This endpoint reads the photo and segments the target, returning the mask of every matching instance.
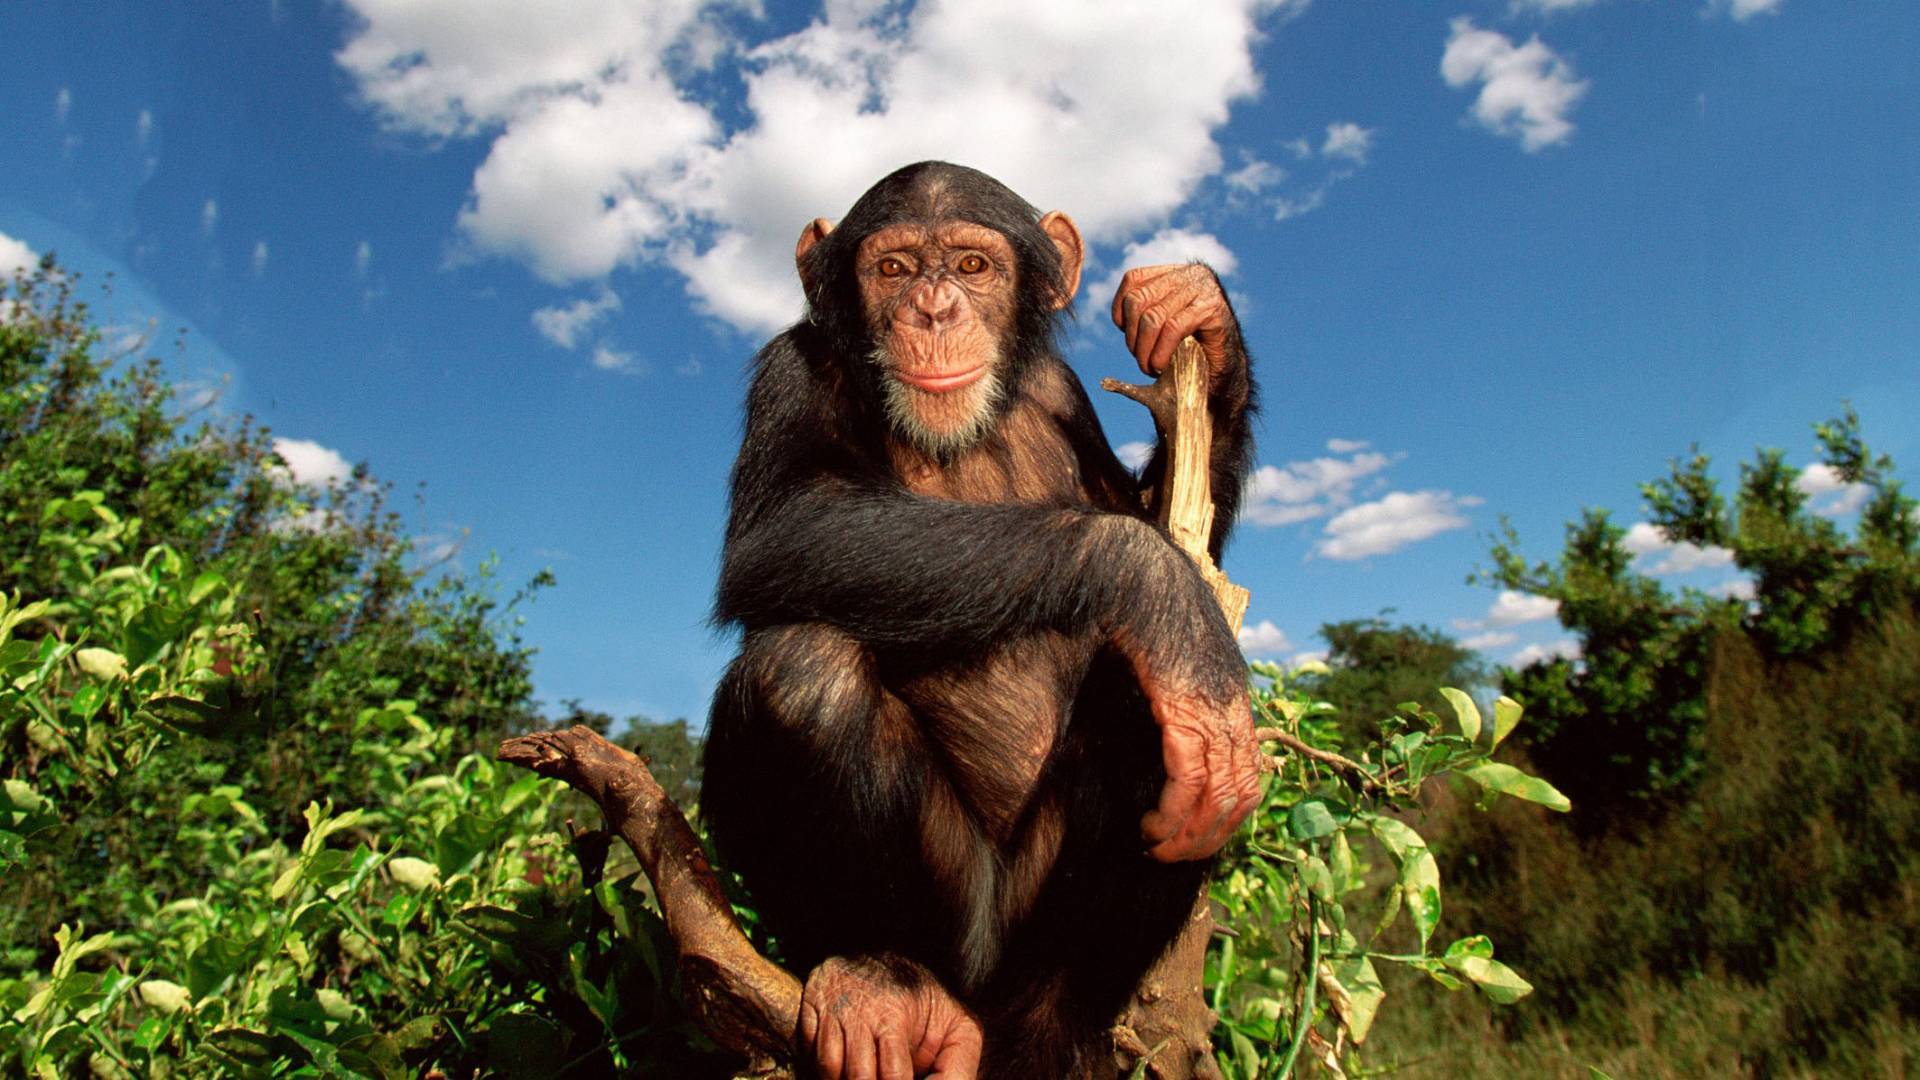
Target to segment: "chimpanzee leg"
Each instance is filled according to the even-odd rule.
[[[757,909],[797,970],[808,971],[828,956],[902,952],[929,957],[943,918],[928,902],[941,894],[926,872],[919,823],[932,778],[927,754],[908,710],[877,682],[871,656],[860,643],[826,625],[806,623],[751,632],[716,693],[705,754],[702,809],[723,863],[746,879]]]
[[[1030,913],[1006,943],[1003,967],[981,997],[988,1037],[986,1074],[997,1076],[1074,1075],[1085,1065],[1082,1055],[1107,1045],[1106,1033],[1144,976],[1182,929],[1210,869],[1209,861],[1163,863],[1146,856],[1139,820],[1155,803],[1164,780],[1157,727],[1129,669],[1116,657],[1102,655],[1091,666],[1043,784],[1041,799],[1057,799],[1065,825],[1059,852]]]

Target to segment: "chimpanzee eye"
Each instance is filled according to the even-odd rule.
[[[897,258],[888,257],[882,259],[878,265],[878,271],[884,277],[898,277],[907,273],[907,266]]]
[[[977,274],[985,271],[988,267],[987,261],[981,256],[977,254],[967,254],[959,262],[957,268],[962,274]]]

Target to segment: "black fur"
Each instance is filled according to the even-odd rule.
[[[774,339],[757,355],[733,494],[715,619],[744,631],[742,652],[719,686],[709,726],[702,808],[723,859],[742,874],[765,921],[803,972],[830,955],[904,955],[924,965],[983,1019],[989,1077],[1066,1077],[1097,1047],[1137,981],[1177,933],[1206,872],[1206,863],[1161,864],[1145,857],[1138,823],[1164,784],[1157,730],[1129,666],[1111,646],[1116,635],[1184,663],[1183,678],[1222,701],[1244,683],[1244,667],[1216,603],[1188,560],[1145,518],[1139,481],[1117,462],[1083,391],[1058,357],[1053,338],[1062,267],[1031,206],[980,172],[925,162],[883,179],[807,257],[809,320]],[[1009,409],[1042,374],[1066,379],[1066,403],[1050,416],[1078,472],[1072,490],[1044,503],[969,503],[915,495],[894,478],[865,353],[871,345],[851,261],[864,236],[895,221],[958,218],[999,229],[1019,253],[1020,311],[1010,344]],[[1028,910],[1006,927],[997,965],[969,983],[962,957],[974,896],[927,864],[920,822],[937,790],[966,794],[993,767],[993,729],[935,732],[904,698],[925,677],[955,678],[973,701],[1019,692],[1058,718],[1050,755],[1000,844],[1012,852],[1037,832],[1043,803],[1060,807],[1064,824],[1058,855]],[[1216,552],[1229,530],[1251,449],[1247,428],[1253,386],[1242,377],[1215,393]],[[976,672],[1013,650],[1041,644],[1046,663],[1017,686],[982,685]],[[1003,427],[989,433],[979,452],[1020,460]],[[977,804],[953,828],[987,828]]]

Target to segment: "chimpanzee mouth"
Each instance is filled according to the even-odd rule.
[[[955,372],[931,373],[916,373],[897,369],[893,372],[897,379],[917,389],[932,393],[945,393],[957,390],[972,384],[986,373],[988,365],[983,363],[970,368]]]

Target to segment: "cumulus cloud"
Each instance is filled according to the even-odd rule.
[[[1315,545],[1316,554],[1335,560],[1351,560],[1386,554],[1447,531],[1466,527],[1470,523],[1462,510],[1483,503],[1482,499],[1434,489],[1415,492],[1392,492],[1378,500],[1354,506],[1333,517],[1324,527],[1324,538]]]
[[[329,487],[345,483],[352,476],[353,466],[339,452],[311,440],[276,437],[273,441],[273,450],[285,463],[284,476],[293,483],[306,486]]]
[[[30,272],[38,265],[39,257],[27,244],[4,233],[0,233],[0,280],[10,279],[17,272]]]
[[[1571,639],[1562,639],[1551,642],[1531,644],[1517,651],[1506,660],[1507,666],[1518,669],[1537,663],[1554,659],[1578,659],[1581,654],[1579,642]]]
[[[1352,503],[1357,482],[1386,468],[1394,458],[1379,452],[1357,452],[1338,457],[1321,457],[1279,466],[1268,465],[1257,468],[1245,483],[1240,518],[1255,525],[1278,526],[1327,516]]]
[[[1286,170],[1266,161],[1249,157],[1242,166],[1226,174],[1222,179],[1230,191],[1245,195],[1255,195],[1286,180],[1289,174]]]
[[[602,288],[597,296],[590,298],[580,298],[568,305],[542,308],[532,313],[531,320],[538,331],[547,339],[562,348],[571,349],[598,323],[611,313],[620,309],[621,301],[611,289]]]
[[[1320,151],[1322,157],[1346,159],[1356,164],[1364,164],[1372,147],[1374,131],[1352,122],[1342,122],[1327,125],[1325,140]]]
[[[1782,6],[1784,0],[1710,0],[1708,7],[1709,12],[1724,12],[1737,22],[1743,22],[1757,15],[1766,15],[1777,14]]]
[[[1238,633],[1238,640],[1243,653],[1250,658],[1273,658],[1293,650],[1294,646],[1285,633],[1270,620],[1261,620],[1257,625],[1243,626]]]
[[[1600,0],[1512,0],[1511,6],[1514,12],[1531,12],[1548,15],[1590,7]]]
[[[1732,550],[1717,546],[1700,546],[1687,542],[1674,542],[1668,539],[1663,531],[1649,522],[1638,522],[1630,526],[1622,542],[1625,549],[1636,557],[1636,561],[1644,572],[1655,575],[1676,574],[1729,565],[1733,559]]]
[[[1510,645],[1518,641],[1518,634],[1510,631],[1496,631],[1485,632],[1463,639],[1460,644],[1465,648],[1476,651],[1485,651]]]
[[[1152,454],[1154,444],[1138,441],[1124,443],[1115,448],[1116,455],[1126,467],[1136,472],[1145,466]]]
[[[601,370],[630,374],[640,374],[644,369],[639,360],[631,353],[618,350],[606,345],[601,345],[596,347],[592,354],[591,361],[594,367]]]
[[[1334,438],[1327,440],[1326,449],[1337,454],[1347,454],[1367,449],[1370,445],[1370,441]]]
[[[1548,598],[1513,590],[1503,590],[1489,607],[1484,617],[1477,619],[1457,619],[1452,622],[1457,629],[1476,630],[1507,627],[1554,618],[1558,615],[1559,603]]]
[[[1824,516],[1835,517],[1858,512],[1872,496],[1872,488],[1865,483],[1847,483],[1833,467],[1824,463],[1815,463],[1807,466],[1795,481],[1795,486],[1810,498],[1814,513]]]
[[[1223,277],[1237,271],[1238,261],[1233,252],[1212,234],[1168,227],[1157,232],[1146,240],[1126,244],[1117,265],[1107,279],[1083,292],[1083,301],[1097,311],[1105,311],[1117,294],[1121,279],[1126,270],[1137,267],[1198,261],[1206,263]]]
[[[1478,83],[1481,87],[1471,111],[1476,121],[1493,133],[1519,138],[1525,151],[1532,152],[1567,141],[1575,128],[1567,117],[1590,87],[1576,76],[1572,68],[1536,36],[1518,47],[1509,38],[1495,31],[1477,28],[1471,19],[1464,16],[1453,19],[1440,70],[1448,85],[1459,90]]]
[[[1744,577],[1735,577],[1717,584],[1706,591],[1712,595],[1744,601],[1752,601],[1756,595],[1756,586],[1752,579]]]
[[[933,156],[981,167],[1044,208],[1067,208],[1094,242],[1115,243],[1162,224],[1222,162],[1214,136],[1234,104],[1259,91],[1251,49],[1263,26],[1306,6],[1298,0],[1232,0],[1203,6],[1009,0],[923,4],[912,10],[870,0],[829,0],[821,17],[791,34],[757,43],[734,40],[726,28],[730,9],[759,6],[682,0],[640,6],[617,0],[562,0],[536,6],[512,0],[347,0],[358,24],[335,59],[355,79],[361,98],[393,127],[436,137],[482,137],[491,141],[458,218],[461,235],[476,252],[517,258],[555,282],[598,278],[621,266],[658,261],[680,272],[697,306],[739,328],[763,333],[789,323],[800,311],[791,260],[794,235],[812,217],[840,215],[866,186],[898,165]],[[712,108],[686,89],[689,74],[704,65],[736,71],[746,91],[739,110]]]

